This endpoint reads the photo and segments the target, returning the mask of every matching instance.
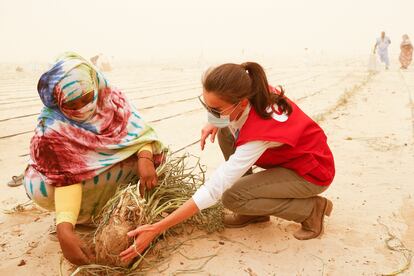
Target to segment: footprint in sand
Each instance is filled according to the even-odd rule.
[[[355,139],[362,140],[366,142],[369,147],[377,151],[384,152],[392,151],[400,149],[403,145],[396,143],[398,142],[392,139],[387,136],[384,137],[375,137],[353,138]]]

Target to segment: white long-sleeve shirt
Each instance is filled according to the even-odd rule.
[[[215,204],[220,199],[224,192],[232,186],[238,179],[244,175],[247,171],[260,157],[267,149],[283,145],[277,142],[257,141],[252,141],[237,147],[233,155],[231,155],[229,159],[218,167],[212,175],[209,180],[206,181],[204,185],[200,187],[192,197],[199,210],[207,208]],[[233,134],[238,134],[238,131],[245,122],[250,109],[249,105],[245,110],[240,118],[236,122],[232,122],[229,128]]]

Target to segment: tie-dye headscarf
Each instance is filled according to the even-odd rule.
[[[160,154],[164,149],[153,129],[145,123],[135,108],[127,99],[122,92],[111,86],[100,72],[90,63],[75,53],[65,53],[57,61],[52,68],[41,76],[38,85],[39,96],[45,106],[40,114],[34,136],[31,141],[31,158],[30,165],[46,176],[50,184],[56,186],[66,186],[92,178],[117,163],[128,158],[149,142],[153,142],[154,154]],[[93,94],[89,101],[79,105],[79,109],[67,108],[68,104],[89,95]]]

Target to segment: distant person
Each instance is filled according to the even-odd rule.
[[[402,39],[403,39],[400,46],[401,51],[399,59],[401,64],[401,69],[407,69],[410,64],[412,60],[413,50],[413,46],[407,34],[403,34]]]
[[[389,67],[389,61],[388,52],[388,48],[391,43],[391,41],[386,35],[385,37],[385,32],[382,32],[380,38],[378,38],[374,47],[374,53],[376,53],[376,49],[378,48],[378,52],[379,56],[381,62],[385,63],[386,67],[384,68],[388,69]]]

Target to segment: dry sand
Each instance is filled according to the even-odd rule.
[[[319,120],[327,135],[336,160],[337,174],[334,182],[326,194],[334,203],[333,216],[327,221],[325,234],[322,238],[308,241],[296,241],[291,235],[300,225],[274,218],[268,223],[252,225],[242,229],[231,229],[187,242],[168,262],[158,268],[166,275],[182,270],[201,268],[197,275],[373,275],[393,272],[405,264],[401,253],[391,251],[384,244],[388,236],[386,228],[379,221],[388,226],[390,231],[409,248],[414,250],[414,176],[413,129],[414,69],[402,72],[395,68],[370,76],[366,71],[365,59],[357,60],[344,59],[340,62],[327,62],[305,67],[282,66],[278,64],[265,64],[271,84],[284,84],[287,95],[296,101],[308,114]],[[148,68],[133,67],[116,69],[106,75],[113,84],[121,88],[138,107],[148,121],[152,121],[161,138],[174,149],[182,148],[200,156],[210,172],[223,160],[217,146],[209,144],[204,152],[200,152],[198,144],[194,144],[199,138],[200,130],[206,118],[196,98],[201,91],[200,81],[201,69],[168,66]],[[15,67],[1,68],[0,86],[0,208],[7,209],[27,200],[23,187],[9,188],[5,185],[10,177],[21,173],[27,161],[28,146],[41,104],[36,91],[37,80],[41,72],[16,72]],[[26,212],[12,215],[0,214],[0,275],[58,275],[61,253],[58,242],[47,232],[53,223],[53,214],[45,213]],[[211,258],[191,260],[184,256],[201,257],[212,255]],[[414,275],[412,266],[404,275]],[[65,271],[69,265],[63,265]],[[191,237],[198,237],[198,232]]]

